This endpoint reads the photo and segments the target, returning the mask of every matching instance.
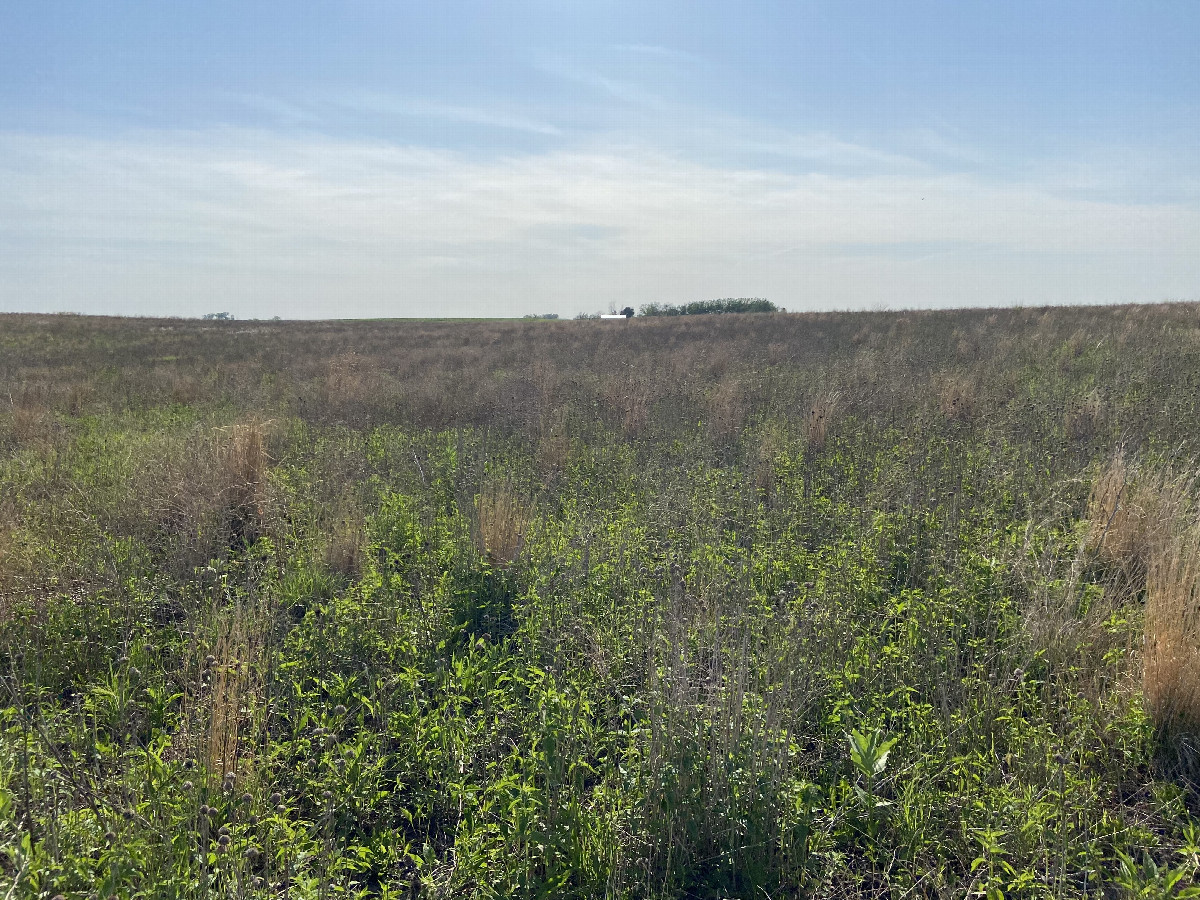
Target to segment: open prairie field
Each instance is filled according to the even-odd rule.
[[[0,316],[0,896],[8,898],[420,898],[1193,897],[1200,836],[1200,305],[929,312],[711,315],[624,321],[405,321],[298,323]]]

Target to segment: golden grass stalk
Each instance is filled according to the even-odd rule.
[[[773,496],[776,486],[776,465],[786,446],[786,438],[779,428],[768,427],[760,431],[757,444],[750,465],[755,486],[761,496],[768,497]]]
[[[209,777],[219,780],[248,767],[255,748],[249,734],[260,695],[260,669],[265,653],[265,640],[270,629],[268,604],[262,600],[250,603],[239,603],[217,615],[214,622],[215,638],[213,649],[200,663],[200,681],[189,700],[194,716],[186,729],[199,736],[199,756]]]
[[[10,403],[12,416],[11,423],[11,433],[16,442],[20,445],[34,444],[39,442],[48,435],[50,423],[50,412],[42,405],[30,402],[19,402],[14,404]]]
[[[942,383],[939,395],[939,407],[946,420],[964,422],[969,420],[974,416],[976,403],[976,394],[974,384],[970,381],[960,376],[952,376],[945,379]]]
[[[209,697],[205,755],[208,773],[223,773],[235,771],[238,763],[242,714],[247,677],[245,665],[246,643],[244,634],[232,633],[223,636],[216,649],[216,662],[209,666],[209,676],[213,680]]]
[[[348,577],[354,577],[361,573],[365,524],[362,514],[351,506],[344,506],[335,520],[324,548],[324,561],[327,568],[336,573]]]
[[[805,424],[805,439],[807,449],[812,453],[818,453],[824,450],[827,439],[828,429],[839,404],[841,393],[837,391],[826,391],[815,398],[811,405]]]
[[[485,485],[476,499],[476,525],[474,537],[479,550],[493,565],[504,566],[511,565],[519,556],[523,548],[528,527],[532,517],[531,506],[519,497],[509,480],[491,482]]]
[[[267,450],[268,433],[272,423],[253,418],[231,427],[224,454],[225,485],[224,495],[235,526],[247,540],[253,540],[261,530],[265,519],[267,500],[268,476],[271,460]]]
[[[1143,672],[1143,690],[1148,711],[1159,726],[1173,730],[1200,731],[1200,526],[1193,524],[1151,556],[1147,570]]]
[[[1131,574],[1139,575],[1147,569],[1152,557],[1166,547],[1187,509],[1191,482],[1167,472],[1145,470],[1136,472],[1123,453],[1117,452],[1094,481],[1088,503],[1089,543],[1098,550],[1102,559],[1120,566]]]
[[[551,479],[565,469],[569,459],[571,446],[567,426],[565,411],[560,409],[553,414],[543,416],[541,424],[536,456],[537,467],[547,479]]]
[[[732,441],[738,437],[748,415],[748,397],[742,384],[732,379],[723,381],[710,391],[706,399],[708,432],[717,441]]]
[[[20,567],[18,562],[17,531],[18,526],[16,514],[12,504],[0,500],[0,623],[7,619],[7,605],[6,601]]]
[[[1093,483],[1088,502],[1087,517],[1089,524],[1089,543],[1111,557],[1121,555],[1117,550],[1131,539],[1130,528],[1136,524],[1137,518],[1131,516],[1126,495],[1130,478],[1130,467],[1123,451],[1118,450],[1101,471]]]
[[[1085,441],[1093,438],[1107,417],[1107,410],[1103,400],[1096,391],[1093,391],[1066,413],[1064,423],[1068,435],[1077,441]]]

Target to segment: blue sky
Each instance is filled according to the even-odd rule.
[[[764,295],[792,309],[1148,301],[1200,298],[1200,4],[1138,2],[682,3],[568,2],[104,3],[13,0],[0,6],[0,309],[192,315],[225,309],[240,317],[569,314],[653,301]]]

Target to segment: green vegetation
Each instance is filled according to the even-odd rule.
[[[639,314],[643,316],[674,316],[731,313],[755,313],[778,312],[778,307],[768,300],[759,298],[729,298],[707,301],[696,301],[681,305],[651,303],[642,306]]]
[[[615,330],[593,321],[297,323],[0,316],[0,896],[54,898],[598,897],[1191,897],[1200,853],[1197,736],[1200,731],[1200,545],[1195,498],[1200,409],[1200,307],[1175,306],[652,318]]]

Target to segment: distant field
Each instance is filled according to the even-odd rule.
[[[463,897],[1187,897],[1200,863],[1200,304],[925,312],[718,315],[608,321],[215,322],[0,314],[0,897],[192,898]]]

